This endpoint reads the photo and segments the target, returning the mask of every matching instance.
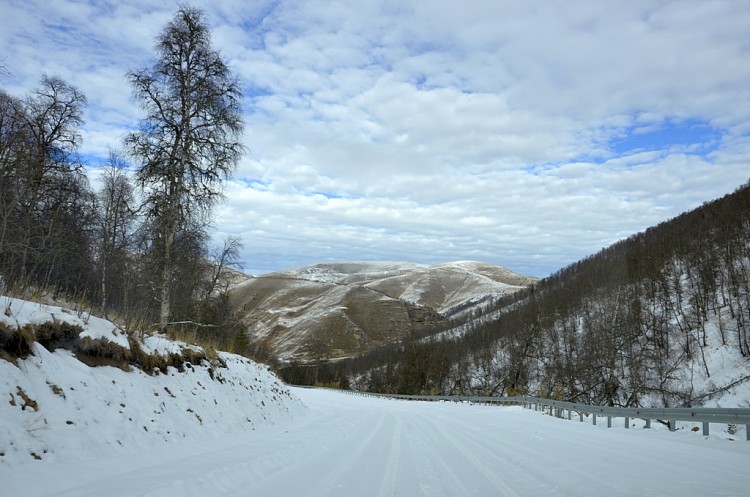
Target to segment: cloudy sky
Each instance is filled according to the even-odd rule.
[[[456,260],[475,260],[498,264],[520,273],[543,277],[614,242],[734,190],[750,179],[750,1],[645,1],[510,1],[490,0],[336,1],[194,0],[206,12],[215,45],[244,84],[247,152],[226,192],[226,200],[216,211],[216,239],[235,234],[243,239],[245,271],[257,273],[337,260],[391,260],[433,263]],[[171,0],[2,0],[0,7],[0,63],[8,72],[0,77],[0,88],[21,97],[35,87],[42,74],[56,75],[79,87],[88,97],[82,154],[95,167],[141,117],[124,76],[127,70],[145,66],[154,58],[154,40],[177,8]]]

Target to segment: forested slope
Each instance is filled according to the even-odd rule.
[[[492,321],[476,320],[468,332],[456,338],[404,341],[401,346],[337,366],[332,377],[345,378],[359,388],[385,391],[437,393],[530,394],[594,403],[633,406],[651,405],[748,404],[731,395],[735,388],[750,379],[750,185],[743,185],[733,193],[617,243],[542,280],[531,289],[497,303],[508,310]]]

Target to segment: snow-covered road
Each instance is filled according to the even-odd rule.
[[[520,408],[444,403],[409,402],[365,397],[324,390],[292,389],[310,407],[305,415],[281,425],[261,428],[247,435],[217,441],[211,444],[166,444],[158,450],[74,464],[31,464],[0,485],[0,495],[11,497],[51,495],[60,496],[244,496],[248,497],[297,496],[482,496],[601,495],[747,496],[750,490],[750,442],[725,440],[682,431],[611,428],[558,419]]]

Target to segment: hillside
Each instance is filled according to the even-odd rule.
[[[300,415],[304,409],[302,403],[264,366],[237,355],[209,351],[158,335],[137,336],[125,333],[108,321],[60,307],[44,305],[0,296],[3,309],[0,318],[0,398],[0,468],[26,464],[34,460],[73,463],[77,460],[150,451],[168,444],[205,443],[214,437],[245,433],[266,425],[280,423]]]
[[[472,262],[459,262],[432,266],[390,262],[352,262],[348,263],[321,264],[254,277],[237,285],[231,290],[232,307],[238,311],[253,344],[278,360],[312,361],[348,357],[361,354],[380,346],[400,339],[409,333],[426,334],[449,326],[448,319],[469,311],[490,300],[523,289],[536,279],[515,274],[501,267]]]
[[[452,315],[488,297],[504,295],[534,283],[538,279],[514,273],[503,267],[468,261],[431,265],[391,262],[356,262],[314,265],[295,270],[283,271],[276,274],[313,281],[348,286],[363,286],[380,292],[392,298],[401,300],[432,309],[443,316]]]
[[[742,395],[750,380],[750,184],[728,195],[612,245],[495,304],[464,326],[405,347],[394,347],[340,364],[327,377],[343,378],[356,388],[403,393],[423,393],[504,395],[522,393],[588,403],[633,406],[685,406],[708,405],[748,407],[748,398]],[[306,377],[320,377],[308,371]]]

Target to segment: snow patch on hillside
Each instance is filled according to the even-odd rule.
[[[265,366],[237,355],[219,352],[215,361],[202,360],[200,364],[185,363],[181,371],[173,367],[152,376],[138,369],[124,370],[108,366],[90,367],[77,360],[72,352],[60,348],[51,352],[34,342],[31,355],[14,363],[0,359],[0,467],[27,464],[29,460],[72,462],[107,455],[117,452],[130,453],[161,447],[168,443],[211,440],[215,436],[252,431],[263,425],[283,423],[300,415],[306,408]],[[39,324],[55,320],[81,326],[84,330],[81,335],[104,338],[128,347],[127,336],[112,323],[98,318],[81,316],[61,308],[2,297],[4,308],[0,320],[7,328]],[[165,355],[179,352],[185,348],[199,349],[194,346],[170,340],[165,335],[152,335],[139,340],[140,347],[148,353]]]
[[[380,279],[428,268],[428,265],[403,262],[373,261],[375,262],[349,262],[325,264],[319,264],[281,272],[276,274],[283,274],[311,281],[334,284],[349,284]]]
[[[515,274],[504,268],[472,261],[461,261],[430,265],[402,262],[386,262],[350,262],[319,264],[280,272],[273,274],[288,278],[337,285],[360,285],[416,305],[425,305],[442,314],[452,314],[455,309],[464,307],[476,300],[502,296],[517,291],[536,279]],[[445,296],[433,302],[434,298],[429,296],[437,291]]]

